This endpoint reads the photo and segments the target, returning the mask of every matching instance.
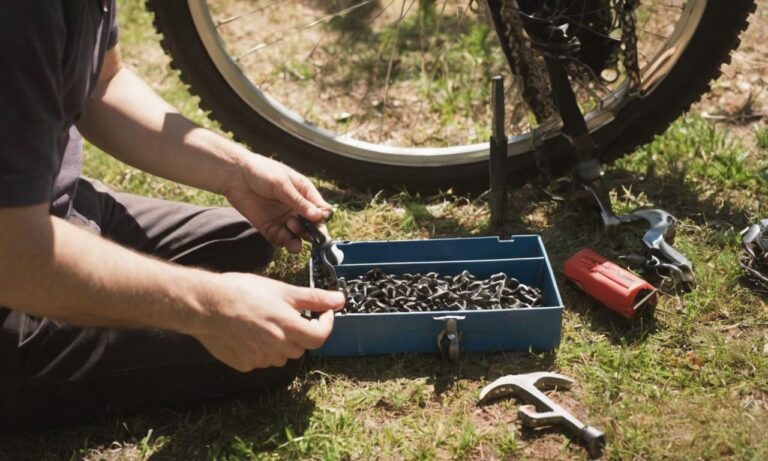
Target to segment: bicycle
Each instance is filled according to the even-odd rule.
[[[498,73],[518,82],[509,86],[504,100],[510,116],[507,181],[518,185],[538,177],[542,180],[565,173],[575,164],[573,142],[554,96],[552,73],[547,67],[547,55],[557,54],[566,75],[559,86],[571,88],[600,162],[610,162],[646,142],[664,129],[704,93],[739,43],[739,36],[755,6],[754,0],[489,0],[485,2],[436,0],[146,0],[165,48],[184,80],[222,127],[259,152],[276,156],[295,167],[364,187],[407,186],[418,190],[487,185],[490,112],[488,78]]]

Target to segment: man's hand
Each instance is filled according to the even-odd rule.
[[[223,192],[233,207],[246,217],[263,236],[274,245],[286,247],[291,252],[298,252],[301,248],[301,242],[298,236],[302,231],[296,216],[301,215],[314,222],[318,222],[329,216],[332,208],[323,198],[311,182],[304,176],[283,164],[265,157],[250,153],[240,154],[240,162],[238,170],[233,174],[230,183],[223,187]]]
[[[215,290],[207,308],[210,314],[196,328],[200,330],[190,332],[219,360],[242,372],[273,366],[284,366],[288,359],[300,358],[305,350],[320,348],[332,331],[334,310],[342,307],[345,301],[342,293],[294,286],[255,275],[235,273],[216,275]],[[299,310],[309,310],[321,313],[319,317],[311,320],[301,316]]]

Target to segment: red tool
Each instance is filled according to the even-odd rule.
[[[657,302],[656,289],[645,280],[615,264],[591,249],[583,249],[567,260],[564,265],[564,274],[566,279],[574,283],[579,289],[617,313],[630,320],[645,312],[652,312]]]

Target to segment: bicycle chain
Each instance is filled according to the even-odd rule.
[[[549,83],[548,75],[542,61],[535,56],[524,32],[524,28],[516,0],[501,0],[500,15],[505,26],[505,34],[510,51],[510,66],[512,74],[520,78],[523,98],[528,106],[534,114],[538,123],[542,124],[558,111]]]
[[[516,0],[501,0],[500,14],[505,26],[505,34],[510,51],[510,66],[512,73],[520,79],[521,83],[523,98],[540,124],[547,120],[558,111],[549,82],[548,74],[540,59],[535,56],[525,33],[523,23],[519,13]],[[630,92],[638,91],[641,85],[641,80],[637,47],[636,22],[635,10],[640,4],[640,0],[613,0],[619,28],[621,28],[623,65],[627,74]],[[589,73],[594,77],[600,78]]]
[[[528,286],[503,273],[494,274],[489,279],[479,280],[467,270],[455,276],[441,276],[435,272],[424,274],[404,274],[399,277],[385,273],[379,268],[374,268],[362,276],[349,279],[340,276],[338,287],[344,291],[347,299],[346,306],[339,312],[348,313],[422,312],[529,308],[542,305],[542,294],[540,289]]]
[[[615,0],[615,7],[622,36],[623,58],[623,63],[628,80],[630,92],[634,92],[639,91],[641,84],[641,80],[637,47],[636,22],[635,10],[640,5],[640,0]]]

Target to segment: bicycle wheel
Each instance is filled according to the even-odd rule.
[[[406,186],[419,190],[486,185],[490,117],[488,80],[491,75],[509,73],[488,17],[472,9],[473,1],[403,0],[147,0],[165,49],[186,82],[215,119],[258,152],[274,155],[299,169],[366,187]],[[591,83],[572,80],[590,128],[605,161],[613,160],[660,132],[708,90],[708,86],[739,41],[749,13],[755,9],[754,0],[647,0],[636,10],[638,53],[641,76],[640,91],[630,92],[625,74],[618,66],[614,83]],[[554,175],[562,172],[573,164],[557,121],[536,125],[521,98],[518,86],[509,84],[505,102],[510,119],[509,182],[518,184],[531,180],[537,168],[532,149],[535,138]]]

